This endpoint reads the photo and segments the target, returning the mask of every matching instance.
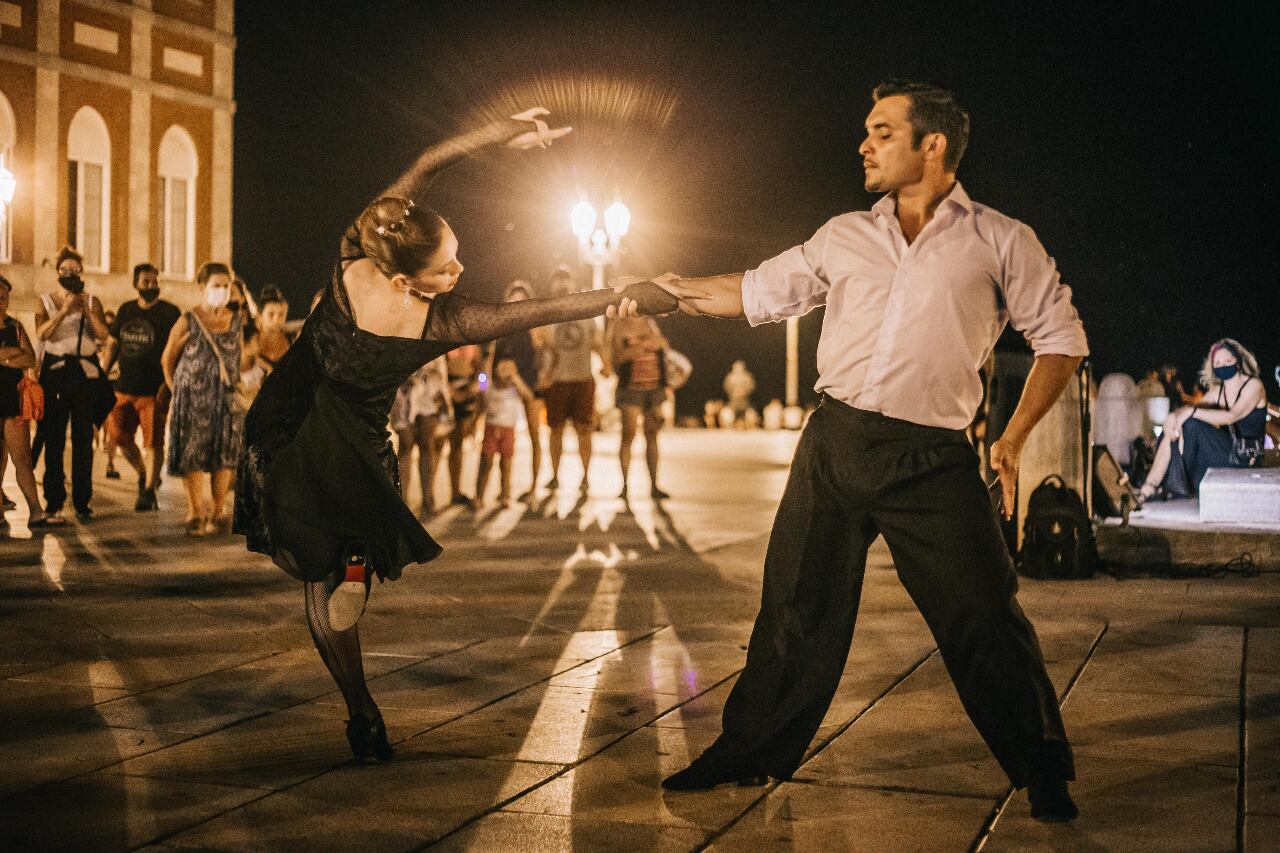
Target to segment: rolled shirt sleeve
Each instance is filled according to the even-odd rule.
[[[830,285],[825,269],[825,254],[832,223],[828,222],[805,243],[790,249],[764,262],[759,267],[744,274],[742,285],[742,299],[745,316],[752,326],[806,314],[815,307],[825,304]]]
[[[1083,326],[1071,299],[1071,289],[1061,282],[1055,263],[1029,227],[1019,222],[1013,232],[1005,252],[1003,289],[1008,316],[1014,328],[1022,333],[1037,356],[1052,354],[1080,357],[1088,355],[1089,351]]]

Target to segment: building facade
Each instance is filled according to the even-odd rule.
[[[149,260],[161,269],[162,284],[191,281],[201,261],[231,261],[231,238],[234,27],[233,0],[0,0],[0,161],[17,179],[11,204],[0,207],[0,270],[14,286],[13,313],[30,315],[38,293],[54,286],[52,260],[61,246],[70,244],[84,256],[88,288],[111,308],[130,297],[132,265]],[[168,287],[170,297],[186,303],[184,288]]]

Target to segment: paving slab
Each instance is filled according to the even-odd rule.
[[[1252,815],[1265,815],[1280,817],[1280,674],[1262,673],[1250,673],[1246,680],[1247,697],[1246,714],[1247,762],[1246,767],[1246,812]]]
[[[728,822],[763,794],[763,789],[723,786],[711,792],[665,792],[658,786],[662,778],[685,767],[689,761],[711,743],[716,731],[645,727],[609,746],[600,754],[504,806],[503,811],[562,817],[575,817],[617,825],[661,826],[695,830],[705,838]]]
[[[59,719],[50,719],[35,723],[31,723],[18,730],[8,729],[4,740],[0,742],[0,766],[5,769],[0,775],[0,814],[9,808],[4,798],[15,793],[98,769],[112,766],[129,757],[153,751],[183,739],[182,735],[170,732],[91,725]]]
[[[406,746],[392,763],[361,768],[345,767],[231,811],[161,841],[166,845],[184,849],[213,849],[400,851],[433,841],[500,802],[560,771],[557,765],[493,761],[426,754]]]
[[[1235,850],[1236,816],[1236,769],[1213,765],[1146,761],[1127,755],[1108,755],[1086,751],[1077,755],[1078,781],[1072,785],[1072,795],[1081,811],[1081,818],[1072,824],[1046,824],[1030,819],[1025,790],[1015,794],[997,823],[984,851],[1094,851],[1149,850],[1198,852]]]
[[[313,713],[288,710],[256,718],[119,763],[110,770],[119,774],[270,790],[281,789],[336,767],[352,758],[344,736],[343,715],[330,713],[328,723]]]
[[[1180,694],[1235,698],[1239,692],[1240,664],[1243,651],[1243,630],[1237,627],[1194,625],[1179,625],[1127,629],[1112,627],[1090,664],[1086,684],[1090,690],[1158,694]]]
[[[1260,628],[1254,627],[1249,630],[1248,641],[1247,670],[1248,674],[1261,673],[1280,675],[1280,628]]]
[[[1280,837],[1280,817],[1265,815],[1247,815],[1244,824],[1244,843],[1243,848],[1246,853],[1271,853],[1276,850],[1276,839]]]
[[[223,784],[202,784],[164,779],[133,777],[98,771],[69,781],[57,783],[5,801],[0,808],[6,816],[4,834],[6,850],[129,850],[145,844],[158,837],[225,812],[262,795],[260,791]]]
[[[989,799],[906,792],[789,783],[778,786],[761,806],[751,811],[708,848],[719,853],[731,851],[794,850],[841,850],[916,851],[965,850],[971,845],[993,805]]]
[[[484,853],[532,853],[536,851],[605,850],[621,853],[672,853],[695,850],[705,839],[705,834],[699,831],[678,826],[622,824],[579,817],[501,812],[485,817],[475,824],[431,846],[429,850]]]
[[[536,686],[424,734],[413,741],[418,749],[445,754],[566,764],[575,762],[649,721],[670,707],[676,697],[639,693],[633,694],[566,687]]]

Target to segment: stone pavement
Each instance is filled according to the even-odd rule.
[[[428,526],[447,548],[443,558],[375,591],[361,628],[370,683],[399,749],[394,763],[360,769],[350,764],[342,727],[345,711],[308,638],[298,585],[231,538],[192,541],[182,536],[179,484],[165,483],[159,515],[135,516],[128,487],[101,479],[98,520],[32,539],[17,512],[0,547],[0,842],[4,849],[514,850],[1266,850],[1280,838],[1280,587],[1277,576],[1022,583],[1021,602],[1036,623],[1076,749],[1081,820],[1070,826],[1031,822],[1023,793],[1012,792],[962,711],[926,628],[903,591],[881,546],[872,553],[857,633],[840,690],[804,765],[789,784],[664,795],[657,783],[712,741],[723,699],[739,671],[756,606],[766,534],[784,482],[794,435],[690,432],[665,434],[666,505],[636,498],[629,512],[616,497],[615,437],[601,437],[588,501],[567,494],[524,508],[473,515],[451,508]],[[567,483],[575,488],[580,476],[566,453]]]

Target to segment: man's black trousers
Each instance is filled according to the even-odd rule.
[[[825,397],[801,436],[768,547],[761,608],[750,641],[746,666],[725,704],[722,735],[708,751],[706,758],[746,763],[779,779],[791,777],[828,709],[844,668],[853,634],[869,546],[878,534],[885,537],[900,579],[929,626],[967,713],[1013,784],[1020,787],[1042,775],[1074,779],[1073,758],[1035,632],[1016,601],[1017,579],[978,467],[978,456],[962,432],[924,426],[862,411]]]

